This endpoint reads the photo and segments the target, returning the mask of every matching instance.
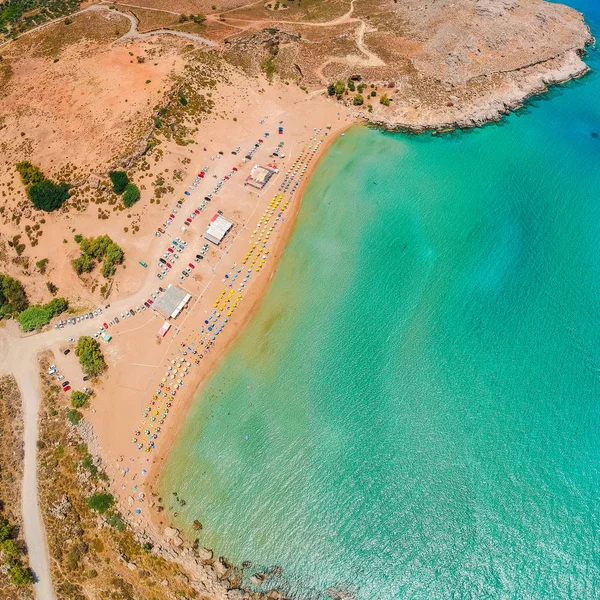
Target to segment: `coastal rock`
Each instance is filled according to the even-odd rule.
[[[253,585],[258,586],[262,585],[268,578],[269,576],[268,574],[263,572],[264,573],[257,573],[253,575],[250,577],[250,581]]]
[[[170,527],[166,527],[163,532],[163,535],[165,539],[169,540],[179,535],[179,530],[175,528]]]
[[[91,189],[97,189],[99,186],[101,181],[99,177],[93,174],[88,177],[87,181]]]
[[[200,521],[196,519],[196,520],[193,521],[192,528],[195,532],[196,531],[202,530],[203,527]]]
[[[181,547],[184,543],[182,538],[177,535],[172,538],[171,537],[170,543],[177,548]]]
[[[212,550],[202,547],[200,547],[197,552],[199,557],[201,561],[209,561],[213,559],[213,554]]]
[[[215,561],[213,565],[213,568],[216,574],[219,579],[223,579],[226,575],[228,571],[228,567],[225,565],[219,560],[220,561]]]

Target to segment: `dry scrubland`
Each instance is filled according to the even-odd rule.
[[[20,395],[16,383],[12,377],[3,375],[0,379],[0,521],[7,520],[14,528],[11,538],[20,550],[19,560],[25,567],[27,564],[22,529],[21,500],[21,488],[23,464],[23,426]],[[0,597],[4,600],[31,600],[34,596],[31,586],[16,587],[9,582],[7,549],[0,542]]]

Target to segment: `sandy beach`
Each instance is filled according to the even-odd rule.
[[[253,314],[269,283],[292,230],[303,192],[319,159],[337,136],[355,122],[332,103],[299,93],[293,102],[282,102],[275,85],[264,92],[263,101],[249,107],[235,122],[216,121],[200,132],[206,146],[194,160],[198,170],[209,165],[207,176],[189,197],[183,195],[184,186],[174,193],[159,225],[167,218],[179,197],[185,197],[185,201],[165,236],[155,237],[152,223],[144,233],[148,245],[140,255],[149,266],[141,288],[126,300],[126,307],[136,309],[153,291],[171,284],[180,286],[192,295],[191,301],[162,340],[156,333],[166,319],[153,310],[147,309],[126,320],[121,319],[123,301],[113,301],[100,320],[109,323],[116,315],[121,322],[110,325],[111,343],[102,346],[110,369],[94,387],[95,395],[86,416],[93,425],[95,436],[90,445],[102,458],[123,511],[141,528],[153,527],[158,535],[168,525],[167,514],[154,511],[156,484],[162,466],[199,388],[210,375]],[[244,267],[240,275],[252,271],[239,305],[207,352],[201,350],[199,329],[213,309],[214,300],[223,289],[239,291],[236,285],[227,288],[225,276]],[[220,210],[235,225],[218,248],[212,245],[204,261],[195,264],[189,277],[180,282],[179,274],[206,242],[202,235],[210,218]],[[275,197],[280,218],[273,216],[263,250],[261,269],[241,264],[257,233],[257,223]],[[175,236],[187,242],[186,250],[163,281],[156,278],[157,261]],[[230,173],[234,166],[238,170],[182,235],[181,224],[198,206],[217,180],[210,177],[213,173]],[[188,365],[184,384],[173,398],[162,398],[156,394],[175,360],[180,370]],[[243,184],[254,165],[275,165],[278,171],[261,191]],[[55,352],[58,366],[71,377],[81,377],[75,358]],[[242,154],[260,139],[264,140],[251,160],[243,162],[241,155],[230,154],[239,146]],[[295,165],[298,170],[287,192],[280,189],[286,174]],[[283,142],[284,159],[269,157],[279,142]],[[144,434],[150,426],[155,437],[151,451]],[[198,356],[188,352],[191,344],[198,344]],[[168,417],[162,412],[168,403]],[[284,134],[277,134],[281,125]]]

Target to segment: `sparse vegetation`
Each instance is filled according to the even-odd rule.
[[[112,495],[107,493],[97,493],[90,497],[87,502],[89,508],[96,511],[101,514],[103,514],[112,507],[114,503],[114,499]]]
[[[353,99],[353,105],[358,106],[363,105],[364,103],[364,98],[361,93],[360,95],[359,92],[357,95],[356,93]]]
[[[79,338],[75,351],[84,372],[87,376],[95,376],[102,372],[107,367],[102,353],[98,341],[89,336],[83,336]]]
[[[385,106],[390,106],[390,100],[387,94],[382,94],[380,98],[380,103]]]

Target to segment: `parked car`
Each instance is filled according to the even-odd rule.
[[[68,381],[64,381],[66,382],[61,383],[61,385],[63,388],[68,386],[70,382]]]
[[[194,263],[189,262],[191,263],[188,263],[188,266],[192,269],[193,269],[196,267],[192,264]]]
[[[72,387],[68,386],[64,388],[63,389],[64,392],[68,392],[72,389],[70,388]]]
[[[63,353],[64,355],[68,355],[70,353],[70,349],[65,349]]]
[[[185,195],[189,196],[191,195],[189,191],[186,190],[184,193]]]

